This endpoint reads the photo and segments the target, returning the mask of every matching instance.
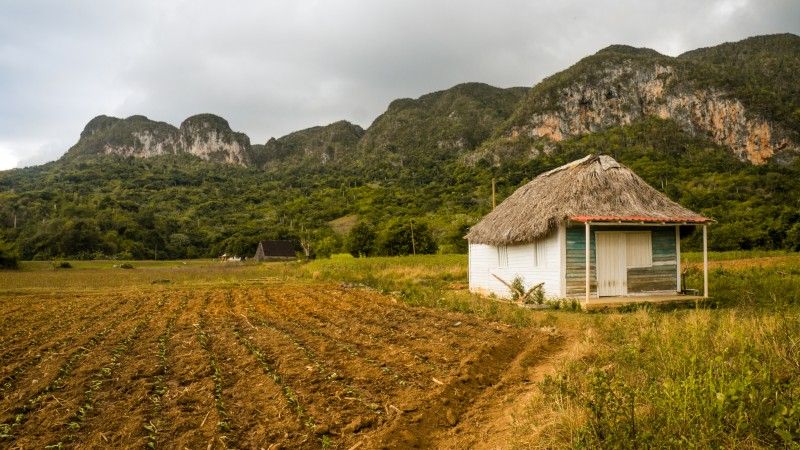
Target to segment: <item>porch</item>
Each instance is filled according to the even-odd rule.
[[[656,221],[645,218],[623,217],[618,218],[578,216],[570,218],[574,222],[583,222],[584,240],[576,239],[575,249],[583,252],[582,258],[574,253],[567,258],[572,267],[568,272],[575,283],[577,274],[581,272],[584,284],[581,295],[585,309],[616,307],[637,303],[693,302],[708,298],[708,271],[707,224],[684,221]],[[681,226],[702,226],[703,262],[703,286],[701,292],[689,291],[690,295],[683,294],[681,259]],[[638,228],[645,233],[629,231]],[[674,238],[671,231],[665,233],[674,226]],[[583,260],[579,267],[578,257]]]
[[[594,311],[606,309],[614,309],[635,304],[643,304],[660,305],[673,303],[676,304],[692,304],[709,299],[701,295],[675,294],[677,293],[668,294],[663,294],[638,295],[626,296],[591,298],[587,301],[583,301],[581,305],[584,311]]]

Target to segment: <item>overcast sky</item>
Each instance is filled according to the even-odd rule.
[[[529,85],[614,42],[652,48],[672,56],[688,50],[761,34],[788,32],[800,34],[800,3],[793,1],[722,0],[703,2],[699,0],[463,1],[408,0],[404,1],[177,1],[155,0],[120,1],[0,0],[0,169],[43,163],[57,158],[76,142],[86,122],[100,113],[122,117],[138,114],[177,125],[187,116],[207,111],[227,118],[233,129],[247,133],[254,144],[303,128],[345,119],[366,127],[397,97],[415,97],[467,81],[479,81],[502,87]]]

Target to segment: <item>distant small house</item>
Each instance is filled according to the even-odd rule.
[[[254,258],[259,261],[274,259],[292,259],[296,257],[296,254],[293,241],[287,240],[266,240],[259,242]]]
[[[515,278],[521,278],[526,289],[541,283],[547,297],[578,298],[588,303],[607,297],[674,295],[681,293],[680,237],[682,227],[703,226],[704,261],[706,261],[706,226],[710,220],[674,202],[611,157],[591,155],[542,174],[520,188],[472,227],[466,237],[469,243],[469,285],[470,291],[507,297],[511,294],[509,286]],[[707,298],[707,261],[704,265],[704,294]]]

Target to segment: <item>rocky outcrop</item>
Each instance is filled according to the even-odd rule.
[[[169,154],[189,153],[205,160],[243,166],[250,164],[250,139],[242,133],[232,132],[226,120],[211,114],[200,114],[186,119],[179,129],[167,123],[153,121],[144,116],[137,115],[122,119],[103,115],[94,118],[85,127],[78,142],[67,153],[66,157],[74,157],[82,155],[101,154],[145,158]]]
[[[324,165],[339,161],[352,153],[358,142],[364,134],[364,130],[359,126],[346,121],[338,121],[325,126],[317,126],[298,131],[279,138],[271,138],[263,147],[259,146],[256,152],[257,165],[269,169],[279,165],[291,164]]]
[[[556,90],[557,107],[532,113],[510,128],[504,137],[514,139],[520,136],[541,137],[556,141],[605,129],[612,126],[625,125],[645,116],[652,115],[676,121],[684,130],[694,133],[705,133],[717,143],[729,147],[737,157],[760,165],[782,150],[797,150],[797,145],[790,141],[780,128],[747,111],[740,101],[719,90],[695,88],[674,66],[657,63],[645,65],[629,60],[618,64],[602,66],[592,74],[592,79],[580,78]]]
[[[246,166],[250,164],[250,141],[247,135],[232,131],[227,121],[218,116],[210,114],[199,114],[186,119],[180,126],[180,140],[182,148],[187,152],[203,159],[237,165]]]
[[[397,99],[390,103],[386,112],[377,117],[365,134],[358,147],[364,155],[382,155],[383,159],[395,155],[412,156],[422,160],[429,156],[437,155],[445,157],[453,156],[475,148],[491,135],[495,128],[510,116],[517,104],[529,89],[525,88],[500,88],[481,83],[463,83],[444,90],[424,95],[416,99]]]

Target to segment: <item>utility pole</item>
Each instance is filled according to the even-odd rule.
[[[410,222],[411,226],[411,232],[412,250],[412,254],[416,256],[415,245],[414,231],[413,224],[413,218]]]
[[[496,179],[494,178],[492,178],[492,209],[495,209],[496,205]]]

